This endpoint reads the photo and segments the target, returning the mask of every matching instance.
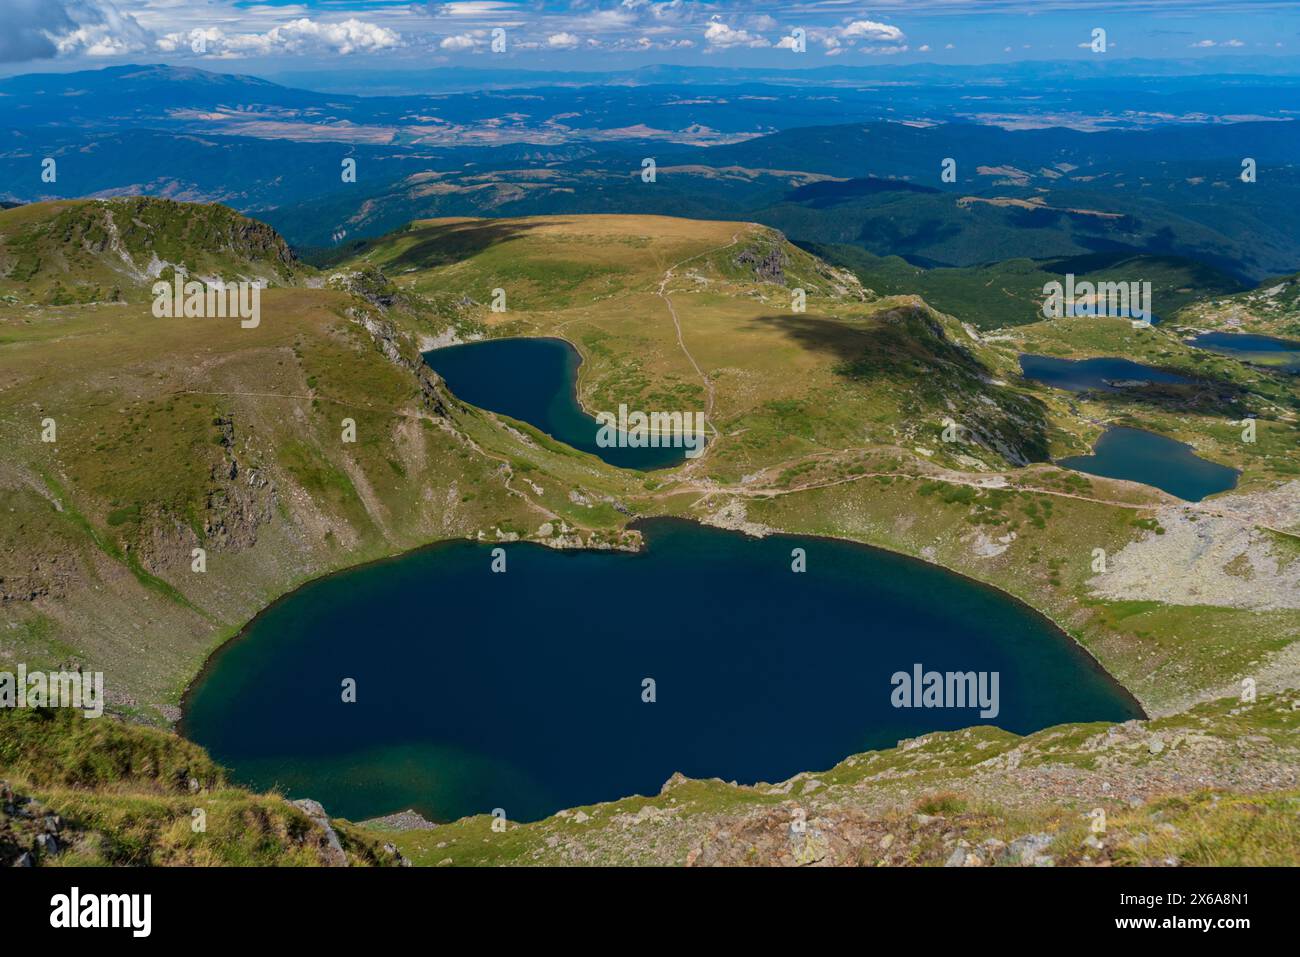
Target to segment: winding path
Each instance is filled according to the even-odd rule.
[[[731,247],[738,243],[741,233],[736,232],[728,243],[703,251],[671,265],[665,272],[656,291],[657,295],[664,300],[673,321],[679,346],[704,384],[706,392],[706,420],[716,442],[720,435],[712,420],[715,401],[715,392],[713,383],[704,372],[685,344],[681,324],[666,287],[673,277],[674,271],[689,262]]]

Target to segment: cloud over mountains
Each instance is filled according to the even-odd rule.
[[[84,61],[152,55],[170,61],[314,57],[321,65],[342,56],[392,55],[412,67],[454,63],[465,58],[500,53],[536,58],[547,68],[566,59],[603,54],[607,65],[623,54],[665,54],[667,62],[702,53],[715,61],[805,66],[846,55],[903,55],[908,60],[984,62],[1011,60],[1013,53],[1033,49],[1035,57],[1074,58],[1094,27],[1105,22],[1115,45],[1152,55],[1156,46],[1177,44],[1159,53],[1167,56],[1268,48],[1274,55],[1296,31],[1255,25],[1243,15],[1254,10],[1277,10],[1272,0],[1180,0],[1166,4],[1117,4],[1111,0],[1066,0],[1045,6],[1034,0],[906,0],[865,8],[833,0],[800,4],[781,0],[391,0],[0,0],[0,65],[59,58]],[[1175,9],[1185,16],[1189,39],[1170,39],[1164,12]],[[1026,37],[1014,52],[1005,42],[1005,32],[1013,23]]]
[[[324,55],[372,54],[404,48],[414,56],[489,52],[492,30],[505,29],[510,50],[565,52],[589,49],[616,53],[698,49],[705,52],[791,48],[789,16],[750,11],[747,6],[689,0],[607,0],[591,3],[519,3],[502,0],[463,0],[447,3],[378,4],[357,0],[308,0],[286,5],[244,4],[229,0],[0,0],[10,27],[0,38],[0,62],[13,63],[58,57],[99,58],[154,53],[173,59],[200,58],[227,59],[311,54]],[[899,44],[905,36],[898,26],[862,19],[843,18],[834,24],[808,24],[809,47],[831,55],[858,45]]]

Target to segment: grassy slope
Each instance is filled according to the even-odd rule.
[[[732,482],[751,469],[808,453],[868,444],[871,422],[880,426],[874,442],[936,438],[949,402],[964,397],[971,421],[1007,446],[1024,446],[1032,454],[1040,427],[1035,403],[983,381],[977,347],[955,323],[937,317],[907,299],[877,300],[854,281],[756,225],[631,216],[592,216],[493,220],[430,220],[367,245],[351,264],[379,265],[400,285],[422,295],[475,299],[479,323],[493,335],[559,335],[572,341],[584,355],[579,394],[587,408],[709,409],[713,424],[729,437],[708,460],[708,474]],[[508,312],[492,313],[485,308],[493,288],[507,289]],[[941,367],[942,379],[915,389],[919,369]],[[790,298],[795,287],[807,292],[807,312],[793,316]],[[974,447],[965,453],[990,463],[1004,464],[998,452]],[[670,295],[683,332],[681,344],[662,291]],[[1000,407],[974,403],[976,390],[1000,399]],[[694,368],[692,357],[710,377],[714,398]]]
[[[203,749],[170,733],[108,720],[87,720],[72,712],[20,711],[0,715],[0,860],[10,861],[25,850],[39,863],[66,866],[147,865],[152,866],[318,866],[327,862],[327,835],[304,812],[277,794],[254,794],[229,783],[223,770],[212,763]],[[339,822],[334,828],[348,861],[352,866],[391,865],[400,859],[382,848],[383,841]],[[57,815],[58,854],[40,854],[35,843],[38,833],[49,830],[49,815]],[[195,810],[203,812],[203,827],[195,828]]]

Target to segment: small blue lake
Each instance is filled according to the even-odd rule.
[[[1191,345],[1258,365],[1300,374],[1300,341],[1289,340],[1263,335],[1212,331],[1200,334],[1188,341]]]
[[[1110,427],[1099,439],[1091,455],[1062,458],[1056,464],[1090,474],[1138,482],[1155,487],[1187,501],[1199,501],[1209,495],[1235,488],[1239,474],[1237,470],[1200,458],[1185,444],[1148,431],[1124,427]]]
[[[848,755],[928,732],[991,723],[1020,734],[1071,721],[1121,721],[1142,715],[1139,706],[1081,648],[1043,617],[1003,593],[922,562],[842,541],[786,536],[756,539],[675,519],[643,522],[644,552],[558,551],[526,543],[506,545],[507,572],[491,572],[491,544],[449,542],[314,581],[271,606],[214,657],[186,697],[183,729],[245,784],[318,799],[332,814],[358,820],[411,807],[439,821],[502,808],[511,820],[534,820],[562,808],[657,791],[673,772],[752,783],[830,767]],[[893,674],[924,670],[999,674],[997,716],[981,719],[978,706],[895,707]],[[795,546],[806,551],[807,571],[790,569]],[[356,681],[356,702],[342,701],[343,680]],[[643,700],[646,678],[655,680],[655,701]]]
[[[1106,357],[1075,360],[1028,354],[1019,356],[1022,374],[1027,378],[1053,387],[1075,392],[1094,391],[1120,392],[1124,386],[1113,384],[1140,382],[1178,384],[1186,384],[1195,381],[1189,377],[1169,372],[1122,358]]]
[[[581,407],[576,394],[581,355],[566,341],[555,338],[501,338],[452,346],[424,353],[424,361],[443,378],[453,394],[466,403],[528,423],[553,438],[576,449],[592,454],[617,467],[644,471],[675,466],[686,460],[685,449],[678,447],[600,447],[596,441],[601,425]]]

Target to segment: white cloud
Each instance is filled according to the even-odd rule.
[[[547,46],[553,49],[569,50],[574,49],[580,45],[580,41],[578,37],[571,33],[565,32],[561,32],[550,35],[547,39]]]
[[[767,47],[771,45],[769,41],[762,37],[750,33],[743,29],[735,29],[715,18],[706,27],[704,37],[709,46],[716,48],[747,47]]]
[[[227,33],[218,27],[195,29],[187,33],[172,33],[158,39],[155,45],[160,52],[180,52],[191,51],[219,58],[270,55],[280,53],[296,54],[325,53],[344,55],[355,53],[372,53],[397,47],[401,42],[400,34],[392,30],[352,18],[335,23],[326,23],[300,18],[261,33]],[[200,48],[195,48],[195,40],[202,40]]]
[[[353,18],[336,23],[322,23],[304,18],[294,21],[282,28],[276,27],[268,34],[276,37],[275,42],[282,44],[291,52],[303,52],[312,49],[348,54],[355,52],[374,52],[399,46],[402,38],[396,31]]]
[[[855,20],[844,24],[827,28],[809,28],[808,36],[823,45],[828,56],[838,55],[846,48],[857,47],[866,52],[872,52],[871,47],[884,44],[874,51],[884,53],[902,52],[899,48],[904,46],[905,34],[899,27],[871,20]]]
[[[439,46],[441,49],[454,52],[472,49],[477,45],[479,41],[469,34],[461,34],[445,37],[440,41]]]
[[[861,39],[871,41],[896,42],[904,39],[904,32],[898,27],[879,22],[867,20],[858,20],[852,22],[840,29],[839,33],[840,37],[848,39]]]
[[[1207,48],[1216,46],[1216,41],[1209,39],[1203,39],[1190,45],[1195,48]]]
[[[635,53],[661,50],[682,49],[688,49],[695,46],[694,41],[687,39],[654,39],[648,36],[643,35],[638,37],[621,37],[609,39],[603,42],[590,39],[586,41],[589,46],[599,46],[603,49],[619,52],[631,52]]]
[[[1238,39],[1234,39],[1227,40],[1224,45],[1228,47],[1241,47],[1245,46],[1244,42]]]
[[[518,12],[517,5],[501,0],[460,0],[460,2],[444,3],[436,6],[436,13],[443,16],[456,17],[468,17],[472,18],[514,13]]]

